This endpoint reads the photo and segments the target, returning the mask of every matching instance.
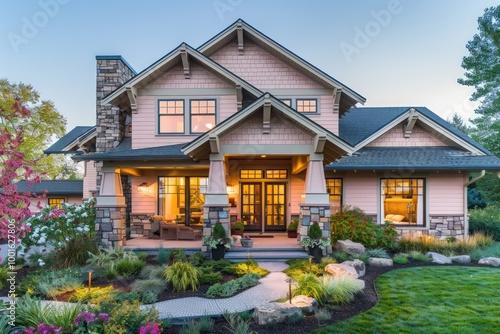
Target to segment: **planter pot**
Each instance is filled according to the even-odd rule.
[[[240,240],[242,247],[244,247],[251,248],[253,245],[253,240],[251,239],[242,239]]]
[[[297,238],[297,233],[296,229],[295,231],[291,231],[289,230],[287,231],[288,237],[289,238]]]
[[[225,246],[223,245],[217,245],[217,247],[211,250],[212,259],[215,260],[219,260],[224,258],[225,254]]]
[[[318,246],[314,247],[309,248],[309,255],[311,255],[313,257],[312,262],[317,264],[321,263],[321,260],[323,256],[323,250]]]
[[[245,231],[242,230],[231,230],[231,235],[234,235],[243,236],[243,232]]]

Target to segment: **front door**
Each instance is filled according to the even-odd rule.
[[[286,183],[265,183],[266,194],[265,209],[265,230],[270,231],[285,231],[286,227]]]
[[[286,183],[263,183],[257,182],[255,183],[241,183],[241,216],[244,223],[246,231],[254,231],[258,232],[273,231],[286,231]],[[264,187],[265,193],[262,192]]]

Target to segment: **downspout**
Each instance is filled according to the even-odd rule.
[[[464,189],[464,239],[468,239],[469,235],[469,228],[468,209],[467,188],[470,185],[476,182],[485,176],[486,172],[486,170],[482,170],[480,175],[472,179],[466,183],[465,182]]]

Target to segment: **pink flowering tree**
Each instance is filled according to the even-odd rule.
[[[30,200],[38,196],[27,191],[19,192],[14,182],[22,179],[27,180],[28,184],[40,182],[40,175],[33,170],[37,160],[26,158],[25,154],[19,151],[24,139],[24,133],[23,120],[27,119],[32,115],[28,105],[37,101],[38,96],[29,85],[19,84],[10,84],[6,79],[0,79],[0,160],[1,164],[0,175],[0,239],[13,239],[17,242],[31,230],[24,222],[31,214],[29,206]]]

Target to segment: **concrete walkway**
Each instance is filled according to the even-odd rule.
[[[227,311],[229,313],[246,311],[254,308],[262,304],[282,298],[287,296],[288,290],[287,275],[282,272],[289,266],[285,263],[277,262],[259,262],[258,265],[270,271],[268,275],[260,280],[260,284],[232,297],[221,299],[211,299],[196,297],[183,298],[165,301],[152,304],[160,313],[160,318],[173,318],[196,317],[207,315],[220,315]]]

